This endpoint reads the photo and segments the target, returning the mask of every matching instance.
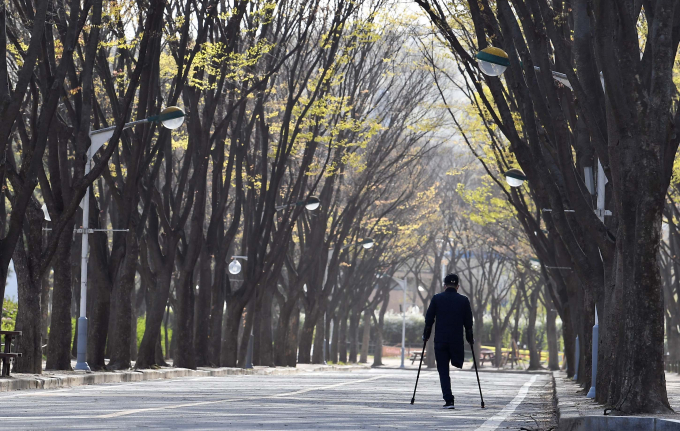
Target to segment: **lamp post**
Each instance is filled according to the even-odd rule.
[[[358,242],[345,245],[341,249],[341,251],[353,246],[361,246],[365,249],[369,249],[373,247],[375,243],[372,238],[364,238]],[[334,247],[328,250],[327,260],[325,268],[323,281],[322,286],[322,291],[325,286],[327,281],[329,265],[334,253]],[[326,330],[326,311],[324,311],[323,332],[324,330],[323,355],[323,364],[327,363],[326,359],[327,355],[327,339],[325,338]],[[312,209],[315,209],[319,205],[315,205],[317,206]],[[306,205],[310,205],[309,203]]]
[[[253,356],[254,340],[253,328],[251,324],[251,329],[249,337],[244,369],[252,369],[253,367],[252,360]],[[246,261],[248,260],[247,256],[232,256],[232,260],[228,266],[228,270],[231,274],[235,275],[240,273],[242,269],[242,265],[239,261],[239,259]]]
[[[398,279],[391,277],[400,284],[403,290],[403,299],[402,322],[402,334],[401,357],[401,363],[400,368],[405,368],[405,327],[406,309],[407,287],[407,279]]]
[[[501,49],[496,47],[487,47],[477,53],[476,57],[480,70],[486,75],[494,77],[501,76],[509,65],[509,61],[507,53]],[[553,78],[572,90],[571,84],[565,74],[555,71],[551,71]],[[534,70],[541,72],[540,67],[534,65]]]
[[[80,316],[78,320],[77,359],[75,370],[90,371],[90,368],[86,361],[87,343],[87,324],[86,310],[87,280],[88,276],[87,269],[88,250],[89,246],[88,234],[93,233],[95,229],[89,229],[89,201],[90,185],[82,199],[83,218],[82,229],[76,230],[82,233],[81,258],[81,283]],[[123,129],[146,123],[156,122],[171,130],[179,127],[183,124],[185,113],[181,108],[174,106],[166,108],[158,115],[124,124]],[[90,131],[89,135],[91,143],[88,149],[85,167],[85,175],[87,176],[91,170],[90,163],[96,153],[112,136],[117,126],[112,126],[102,129]],[[110,231],[107,229],[96,229],[96,231]]]

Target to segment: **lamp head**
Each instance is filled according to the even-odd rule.
[[[183,124],[185,115],[184,111],[180,108],[176,106],[165,107],[158,116],[158,121],[162,123],[164,127],[172,130],[179,128]]]
[[[239,274],[241,271],[242,267],[240,263],[237,259],[235,259],[229,264],[228,269],[231,274]]]
[[[520,187],[524,182],[527,178],[521,170],[512,168],[504,173],[505,177],[508,184],[512,187]]]
[[[373,247],[374,246],[374,242],[373,239],[369,238],[364,238],[360,243],[364,249],[369,249]]]
[[[508,55],[502,49],[494,47],[487,47],[480,51],[476,56],[480,70],[485,74],[489,76],[500,76],[506,69],[509,65]]]
[[[305,204],[305,208],[310,211],[316,210],[320,205],[320,199],[315,196],[311,196],[306,200]]]

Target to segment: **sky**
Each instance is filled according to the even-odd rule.
[[[5,290],[5,298],[9,298],[16,301],[18,297],[18,288],[16,276],[16,273],[14,269],[13,261],[11,260],[9,265],[10,271],[7,277],[7,282]]]

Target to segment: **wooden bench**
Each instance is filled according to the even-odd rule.
[[[10,376],[10,361],[15,358],[23,356],[22,354],[17,352],[12,352],[11,349],[13,338],[16,345],[16,337],[21,336],[22,332],[20,331],[0,331],[0,336],[4,335],[4,347],[3,352],[0,353],[0,359],[2,362],[2,371],[0,376]]]
[[[413,365],[415,361],[420,359],[421,355],[421,352],[413,352],[410,357],[412,364]],[[424,356],[423,359],[424,361]],[[426,354],[425,356],[427,356]]]
[[[480,354],[479,358],[480,362],[480,366],[483,366],[485,361],[487,361],[492,365],[493,365],[495,358],[495,352],[489,349],[480,349]]]

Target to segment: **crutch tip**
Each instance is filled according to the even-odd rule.
[[[481,403],[481,408],[485,408],[485,407],[484,403]]]
[[[414,404],[414,400],[415,400],[413,397],[410,403],[412,406]]]

